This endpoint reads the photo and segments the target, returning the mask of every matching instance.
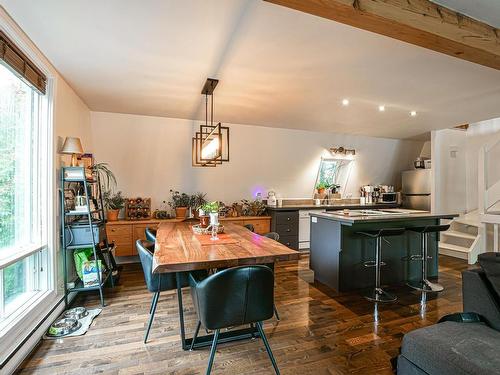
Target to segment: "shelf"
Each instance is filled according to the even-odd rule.
[[[93,184],[97,183],[97,180],[91,179],[85,178],[87,179],[81,178],[64,178],[63,182],[86,182],[89,184]]]
[[[65,246],[64,248],[67,250],[71,250],[87,248],[93,248],[94,244],[93,243],[89,243],[87,244],[73,245]],[[101,252],[105,253],[113,250],[115,246],[114,244],[111,244],[107,247],[101,247],[99,248]]]
[[[99,210],[96,210],[88,212],[79,212],[73,211],[67,212],[66,211],[65,216],[87,216],[90,212],[91,216],[93,214],[99,213],[101,210],[102,209],[97,209]]]
[[[102,281],[100,286],[98,285],[88,287],[84,287],[83,285],[83,281],[79,279],[76,283],[75,287],[67,289],[67,292],[88,291],[94,291],[104,287],[104,285],[112,274],[113,273],[108,271],[108,272],[103,273],[103,276]]]

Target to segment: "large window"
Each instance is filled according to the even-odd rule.
[[[48,244],[49,223],[48,218],[48,147],[49,133],[47,127],[47,99],[19,76],[14,70],[0,62],[0,335],[6,331],[8,324],[18,317],[52,288],[49,276],[51,272],[49,259]]]

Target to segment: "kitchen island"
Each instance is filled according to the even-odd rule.
[[[439,225],[441,219],[451,219],[459,215],[451,214],[437,214],[421,211],[402,209],[386,209],[382,210],[353,210],[330,212],[311,213],[310,218],[311,237],[310,242],[310,267],[314,272],[314,279],[335,290],[343,292],[357,289],[373,287],[374,283],[374,267],[365,267],[365,262],[375,260],[375,240],[359,235],[358,232],[378,230],[384,228],[406,228],[430,225]],[[421,263],[417,261],[409,261],[410,256],[421,254],[421,242],[419,234],[411,231],[407,231],[402,235],[389,238],[382,242],[382,259],[385,264],[382,268],[382,284],[387,285],[402,284],[409,280],[418,280],[421,276]],[[438,275],[438,248],[439,234],[433,232],[429,237],[428,250],[430,258],[428,262],[428,276],[435,279]]]

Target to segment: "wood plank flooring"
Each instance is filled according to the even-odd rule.
[[[443,315],[462,310],[461,285],[461,271],[467,268],[466,261],[442,256],[440,260],[440,281],[447,289],[436,297],[429,297],[424,312],[420,307],[420,295],[404,286],[388,289],[399,296],[398,303],[378,306],[379,323],[374,321],[374,305],[363,298],[361,293],[338,294],[313,282],[307,256],[298,262],[281,263],[276,268],[276,302],[281,318],[279,322],[274,319],[265,322],[265,329],[282,374],[392,374],[390,359],[397,355],[402,337],[408,331],[434,323]],[[166,292],[161,295],[148,344],[142,344],[152,295],[146,290],[140,264],[126,264],[118,287],[107,290],[106,299],[108,305],[96,319],[86,335],[57,341],[43,341],[22,366],[18,373],[25,374],[201,374],[205,373],[209,350],[183,351],[180,346],[177,302],[174,292]],[[261,340],[247,340],[219,345],[212,374],[274,374]],[[196,319],[188,290],[185,290],[186,327],[190,337],[195,329]],[[92,308],[98,305],[97,293],[78,296],[76,304]]]

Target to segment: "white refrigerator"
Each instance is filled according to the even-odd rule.
[[[431,192],[432,180],[431,169],[416,169],[402,172],[402,203],[404,208],[428,211],[431,211]]]

